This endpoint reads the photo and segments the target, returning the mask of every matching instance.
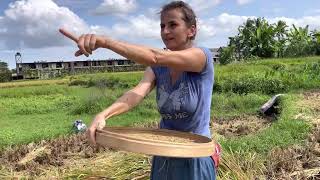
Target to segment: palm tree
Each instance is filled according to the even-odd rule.
[[[316,41],[318,43],[320,43],[320,31],[315,30],[311,32],[312,36],[315,42]]]
[[[256,19],[248,19],[243,25],[239,27],[239,34],[238,34],[241,44],[242,53],[245,58],[251,56],[268,57],[272,57],[274,53],[275,49],[275,44],[274,35],[275,33],[274,26],[269,24],[264,18],[260,18]]]
[[[284,50],[287,40],[287,29],[285,29],[289,26],[287,26],[285,21],[282,21],[280,20],[276,23],[275,28],[275,35],[277,39],[276,43],[276,47],[277,57],[283,57],[283,54]]]
[[[303,28],[302,27],[298,27],[298,29],[293,23],[293,28],[291,28],[288,34],[288,36],[289,44],[287,48],[286,53],[289,56],[303,56],[310,55],[311,53],[311,49],[312,39],[309,33],[309,27],[308,25]]]
[[[312,37],[313,41],[313,48],[315,52],[316,55],[320,55],[320,31],[315,30],[311,32]]]

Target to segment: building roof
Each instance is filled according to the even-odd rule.
[[[87,59],[89,60],[84,60],[70,61],[66,60],[68,61],[61,61],[63,60],[59,61],[36,61],[32,62],[18,63],[19,64],[36,64],[51,63],[63,63],[78,62],[91,62],[106,61],[121,61],[119,60],[124,61],[122,60],[127,61],[131,61],[127,59],[105,59],[97,60],[93,60]]]

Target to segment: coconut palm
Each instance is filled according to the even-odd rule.
[[[314,54],[319,55],[320,55],[320,31],[315,30],[311,32],[312,37],[313,41],[313,48],[315,52]]]
[[[275,30],[274,26],[269,24],[264,18],[259,18],[257,19],[248,19],[243,25],[239,26],[238,31],[239,31],[238,35],[232,40],[237,40],[239,41],[234,41],[235,46],[241,49],[240,51],[243,57],[243,58],[247,58],[251,56],[268,57],[272,57],[275,51],[275,40],[274,38]]]
[[[289,56],[303,56],[310,55],[312,50],[312,38],[309,33],[309,27],[308,25],[303,28],[304,27],[298,27],[298,28],[294,25],[293,25],[288,34],[288,38],[289,44],[286,50],[286,55]]]
[[[283,57],[283,54],[287,40],[287,30],[286,28],[288,27],[285,21],[283,21],[279,20],[276,24],[275,27],[275,32],[276,40],[277,40],[275,45],[276,45],[277,58],[278,57]]]

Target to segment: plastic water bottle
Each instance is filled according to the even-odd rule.
[[[73,125],[74,129],[75,127],[76,132],[82,132],[86,131],[87,127],[82,121],[83,120],[78,119],[80,120],[75,120],[75,121]]]

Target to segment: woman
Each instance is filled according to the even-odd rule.
[[[210,52],[207,48],[202,48],[194,47],[193,44],[197,31],[196,17],[189,5],[181,1],[175,1],[163,6],[161,13],[161,37],[165,45],[167,50],[161,50],[127,43],[118,41],[111,38],[90,34],[81,35],[79,38],[60,28],[61,33],[75,41],[78,45],[79,49],[74,55],[78,56],[83,54],[89,56],[96,48],[105,48],[113,51],[125,57],[138,63],[148,65],[139,84],[131,90],[127,92],[108,108],[96,115],[88,131],[91,142],[95,144],[95,135],[96,129],[105,127],[105,121],[111,117],[128,111],[141,102],[146,95],[156,86],[157,92],[157,99],[158,109],[161,115],[160,128],[196,133],[211,138],[209,127],[210,115],[210,110],[213,82],[213,67],[212,56]],[[178,180],[197,179],[195,180],[210,179],[215,179],[215,168],[213,159],[211,157],[197,158],[176,158],[162,157],[154,156],[152,166],[151,179],[158,180],[169,179]]]

